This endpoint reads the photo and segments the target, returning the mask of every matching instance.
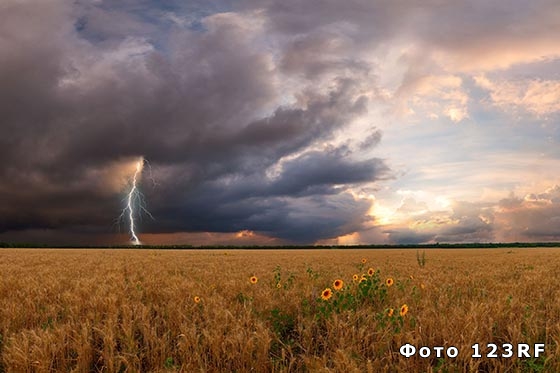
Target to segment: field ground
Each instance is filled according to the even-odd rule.
[[[285,251],[233,250],[196,250],[174,251],[136,250],[0,249],[0,372],[178,372],[300,372],[559,372],[560,365],[560,249],[435,249],[425,250],[425,266],[420,266],[417,250],[355,250],[349,249]],[[405,359],[399,352],[400,347],[408,343],[418,347],[457,347],[458,357],[437,357],[434,349],[426,359],[416,355]],[[519,343],[545,343],[545,353],[537,356],[517,358]],[[487,343],[494,343],[500,347],[497,358],[488,358]],[[480,344],[481,358],[474,358],[471,345]],[[337,278],[343,281],[342,289],[336,290],[333,283]],[[513,357],[507,357],[507,343],[512,344]]]

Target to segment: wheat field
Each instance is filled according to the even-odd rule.
[[[145,250],[1,249],[0,254],[0,372],[555,372],[560,371],[560,285],[555,277],[560,271],[560,249],[425,249],[425,264],[417,250],[368,250],[346,249],[318,250]],[[503,348],[496,359],[488,357],[487,343],[513,345],[514,357],[503,357]],[[401,347],[407,344],[432,349],[429,357],[400,355]],[[456,347],[457,357],[437,356],[434,347]],[[531,345],[530,357],[517,357],[520,343]],[[544,344],[545,351],[537,357],[533,346],[538,343]],[[473,357],[475,343],[479,344],[481,358]]]

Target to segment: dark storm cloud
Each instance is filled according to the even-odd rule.
[[[69,1],[51,1],[48,6],[29,2],[9,1],[1,4],[0,41],[0,154],[2,158],[0,190],[0,231],[43,228],[106,227],[109,232],[123,196],[114,188],[109,188],[110,168],[139,156],[149,159],[158,185],[152,188],[144,177],[145,193],[156,220],[140,223],[151,232],[212,231],[228,232],[248,229],[295,241],[309,242],[354,231],[367,221],[368,202],[354,199],[343,187],[388,177],[388,168],[381,159],[358,160],[347,148],[330,148],[324,151],[315,150],[356,118],[366,113],[367,98],[361,92],[366,69],[353,69],[343,77],[328,79],[328,86],[293,88],[299,102],[287,103],[278,81],[284,78],[268,51],[255,44],[258,35],[243,15],[231,13],[215,14],[201,20],[203,28],[197,30],[153,22],[171,9],[141,17],[125,6],[77,5]],[[324,67],[325,71],[339,69],[336,64]],[[288,50],[278,49],[275,53],[288,56]]]
[[[363,228],[363,224],[370,220],[366,216],[371,204],[364,200],[357,200],[348,193],[341,193],[339,187],[349,184],[360,183],[387,176],[389,170],[378,158],[359,162],[351,162],[348,155],[343,154],[344,150],[333,149],[325,152],[310,151],[284,163],[277,176],[271,177],[264,174],[264,169],[254,169],[252,174],[229,174],[202,182],[185,193],[182,189],[172,189],[158,192],[169,196],[166,200],[169,204],[153,211],[155,215],[162,216],[170,219],[168,227],[152,222],[145,222],[153,230],[164,229],[179,229],[183,226],[189,226],[196,230],[209,230],[223,232],[233,232],[248,228],[287,240],[294,240],[300,242],[311,242],[324,237],[334,237]]]
[[[326,153],[322,152],[310,152],[301,156],[296,159],[285,164],[280,180],[274,183],[272,190],[284,194],[298,194],[310,187],[319,186],[331,186],[355,183],[362,183],[379,178],[387,173],[388,169],[380,159],[371,159],[364,161],[349,161],[339,150]]]
[[[162,214],[166,219],[170,218],[169,225],[178,229],[187,226],[196,231],[236,232],[247,227],[253,230],[294,242],[311,242],[324,237],[333,237],[360,229],[369,219],[365,216],[370,206],[366,201],[356,200],[347,193],[332,195],[318,195],[299,197],[274,196],[264,198],[258,197],[235,200],[219,200],[212,203],[210,195],[203,195],[196,199],[191,197],[184,199],[181,206],[172,205]],[[150,222],[146,222],[146,226],[158,233],[157,227],[151,226]],[[175,219],[174,213],[182,219]],[[191,214],[184,213],[192,210]]]
[[[333,149],[325,151],[309,151],[294,159],[284,163],[279,176],[272,179],[268,178],[264,175],[253,175],[245,180],[240,180],[226,191],[229,198],[245,198],[257,196],[302,196],[312,194],[337,194],[336,186],[357,183],[363,183],[386,176],[388,172],[386,165],[379,159],[375,158],[363,161],[351,161],[348,156],[343,153],[346,149]]]
[[[384,231],[388,236],[389,242],[398,245],[405,244],[418,244],[430,242],[435,238],[435,234],[431,232],[421,232],[408,228],[397,228]]]

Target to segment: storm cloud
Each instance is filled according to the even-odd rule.
[[[261,46],[257,32],[264,26],[252,22],[248,13],[219,13],[198,18],[199,27],[183,28],[158,20],[140,18],[108,3],[85,5],[62,0],[40,6],[32,2],[4,1],[0,37],[0,116],[2,121],[0,187],[3,203],[0,209],[0,232],[34,229],[80,229],[98,227],[109,232],[120,209],[130,163],[139,157],[149,160],[155,187],[144,174],[145,196],[155,220],[142,222],[145,232],[231,232],[249,230],[295,242],[313,242],[319,238],[334,237],[359,229],[367,218],[368,202],[356,200],[344,187],[374,181],[389,176],[389,167],[379,158],[358,159],[349,147],[329,145],[333,135],[367,112],[368,97],[359,90],[366,70],[358,69],[342,77],[329,78],[325,87],[302,86],[285,93],[280,80],[290,78],[285,63],[290,48],[268,51]],[[157,18],[171,14],[162,10],[150,14]],[[160,32],[158,40],[149,39]]]
[[[206,236],[212,242],[280,243],[461,242],[503,240],[559,240],[556,188],[560,181],[554,172],[560,160],[559,104],[560,28],[559,3],[547,0],[495,4],[482,1],[361,1],[243,0],[239,1],[55,0],[43,4],[27,0],[4,0],[0,6],[0,240],[72,241],[122,243],[124,226],[115,224],[138,159],[147,159],[140,185],[154,220],[146,216],[138,225],[151,242],[202,242]]]

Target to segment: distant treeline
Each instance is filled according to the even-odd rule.
[[[421,244],[382,244],[360,245],[296,245],[272,246],[259,246],[257,245],[251,246],[219,245],[203,246],[181,245],[98,245],[94,246],[86,245],[53,245],[30,243],[14,243],[0,242],[0,248],[32,248],[93,249],[105,248],[108,249],[146,249],[169,250],[192,250],[203,249],[210,250],[214,249],[219,250],[286,250],[309,249],[416,249],[447,248],[465,248],[469,249],[486,248],[523,248],[546,247],[560,247],[560,242],[524,242],[494,243],[490,242],[486,243],[443,243]]]

